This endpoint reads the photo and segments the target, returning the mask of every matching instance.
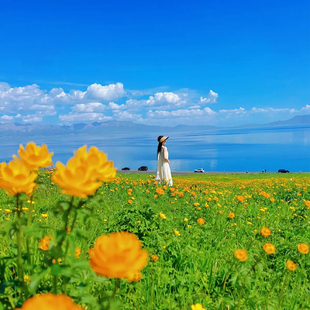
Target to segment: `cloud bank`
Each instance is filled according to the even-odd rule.
[[[96,83],[90,85],[85,89],[71,89],[66,92],[63,88],[53,88],[49,90],[42,89],[37,84],[15,87],[11,87],[7,82],[0,82],[0,122],[46,123],[69,124],[80,122],[92,122],[97,121],[102,122],[112,120],[130,120],[138,123],[171,126],[180,124],[197,125],[237,125],[252,122],[259,123],[290,118],[296,115],[310,113],[310,104],[298,109],[293,108],[253,107],[249,108],[235,107],[223,109],[219,100],[219,94],[210,89],[203,94],[199,94],[195,91],[186,89],[173,91],[164,91],[165,87],[143,90],[135,90],[125,89],[122,83],[103,85]]]

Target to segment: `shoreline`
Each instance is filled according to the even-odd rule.
[[[225,172],[217,171],[206,171],[203,173],[196,173],[192,171],[171,171],[172,176],[173,175],[187,175],[191,174],[196,175],[204,175],[223,174],[227,175],[236,174],[242,174],[246,175],[261,174],[281,174],[286,175],[300,173],[310,173],[308,172],[292,172],[288,173],[270,172],[267,171],[266,173],[255,171],[249,171],[248,173],[244,172],[229,172],[223,171]],[[154,174],[157,172],[154,170],[143,171],[133,170],[121,170],[117,169],[117,173],[139,173],[150,174]]]

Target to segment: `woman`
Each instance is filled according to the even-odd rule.
[[[159,136],[157,140],[159,141],[157,152],[157,160],[158,162],[156,174],[156,178],[154,178],[160,182],[166,183],[167,185],[172,186],[173,184],[170,167],[170,162],[168,158],[168,151],[166,146],[165,148],[166,140],[170,137],[163,136]]]

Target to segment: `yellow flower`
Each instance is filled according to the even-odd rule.
[[[56,295],[49,293],[44,293],[46,294],[38,295],[32,297],[26,301],[24,303],[22,307],[20,310],[46,309],[47,310],[82,310],[84,309],[80,306],[74,303],[72,299],[64,294]]]
[[[263,247],[264,251],[268,254],[274,254],[276,249],[275,250],[275,246],[271,243],[265,243]]]
[[[187,222],[188,222],[188,218],[184,218],[184,221]]]
[[[247,250],[242,249],[238,249],[234,252],[234,256],[239,260],[242,262],[243,262],[247,259],[248,255],[246,251]]]
[[[206,221],[202,218],[199,218],[197,221],[198,224],[203,225],[205,222]]]
[[[290,260],[285,263],[286,268],[290,270],[291,271],[295,271],[296,269],[296,264],[292,261]]]
[[[154,255],[156,254],[152,255],[152,259],[155,263],[156,260],[157,262],[159,258],[158,255]]]
[[[302,254],[308,254],[309,252],[309,246],[307,244],[303,243],[299,244],[298,245],[298,251]]]
[[[265,227],[263,227],[260,232],[261,232],[262,236],[266,237],[270,236],[271,232],[269,228]]]
[[[205,310],[207,309],[203,308],[203,306],[199,303],[195,304],[197,305],[191,305],[191,310]]]
[[[30,276],[28,275],[24,275],[24,282],[27,282],[25,283],[30,284]]]
[[[119,232],[117,233],[113,233],[109,235],[102,235],[96,239],[93,249],[89,249],[90,261],[91,268],[95,271],[97,275],[104,276],[110,278],[127,278],[130,282],[132,279],[134,274],[141,271],[146,266],[148,259],[148,252],[141,249],[142,245],[135,234],[127,232]]]
[[[75,252],[74,254],[76,258],[79,258],[81,253],[81,249],[78,247],[76,247]]]
[[[45,236],[45,237],[41,239],[40,244],[40,249],[46,251],[48,251],[50,245],[50,241],[54,239],[53,238],[48,236]]]
[[[13,196],[19,193],[25,193],[30,195],[36,186],[35,179],[36,181],[37,175],[35,172],[30,172],[26,166],[15,160],[11,160],[7,165],[5,161],[0,164],[0,188],[4,189],[4,190],[8,191],[9,195]]]
[[[51,159],[54,153],[53,152],[49,153],[46,145],[44,144],[43,143],[42,147],[38,146],[33,142],[29,142],[26,147],[26,149],[24,149],[23,145],[20,145],[20,148],[18,152],[20,159],[17,156],[13,155],[13,158],[20,162],[24,165],[30,170],[37,170],[41,167],[42,168],[47,167],[53,165],[53,163]]]
[[[6,211],[4,212],[8,214],[12,213],[12,210],[8,209],[3,210]]]
[[[178,232],[180,231],[174,230],[175,235],[177,236],[181,236],[182,235]]]
[[[165,214],[161,213],[159,214],[162,219],[166,219],[166,218]]]
[[[75,157],[80,158],[81,162],[88,165],[90,169],[94,170],[96,175],[95,179],[104,182],[110,182],[114,180],[116,176],[116,168],[113,168],[113,161],[107,161],[107,157],[105,153],[98,150],[95,146],[91,146],[87,154],[87,146],[85,145],[78,149],[75,153]]]
[[[41,214],[42,218],[46,218],[44,219],[48,218],[48,214],[43,213]]]

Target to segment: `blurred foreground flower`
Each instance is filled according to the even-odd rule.
[[[54,153],[53,152],[49,153],[46,145],[44,144],[43,143],[42,147],[38,146],[33,142],[29,142],[26,147],[26,149],[24,149],[23,145],[20,145],[20,148],[18,152],[20,159],[15,155],[13,155],[13,158],[20,162],[24,165],[30,170],[37,170],[40,168],[48,167],[53,165],[53,161],[52,163],[51,158],[52,157]]]
[[[4,189],[4,190],[8,191],[9,195],[13,196],[20,193],[25,193],[28,195],[30,195],[36,186],[35,179],[36,181],[37,175],[35,172],[30,172],[27,167],[16,160],[12,160],[7,165],[5,161],[0,164],[0,188]]]
[[[247,259],[248,255],[246,251],[247,250],[242,249],[238,249],[234,252],[234,256],[239,260],[242,262],[243,262]]]
[[[100,181],[106,182],[110,182],[114,180],[116,176],[116,168],[113,168],[113,161],[107,161],[107,157],[105,153],[101,151],[100,152],[97,148],[93,146],[91,146],[87,154],[87,147],[85,144],[84,146],[78,149],[75,153],[75,157],[77,157],[91,168],[95,170],[96,174],[96,178]]]
[[[142,278],[137,274],[146,266],[148,259],[148,252],[141,249],[142,245],[135,234],[127,232],[119,232],[117,233],[113,233],[109,235],[103,235],[96,239],[93,249],[89,249],[90,260],[90,264],[93,270],[99,275],[111,278],[125,278],[131,281],[139,280]]]
[[[113,168],[113,162],[107,162],[106,156],[103,152],[99,151],[95,148],[90,149],[88,154],[86,150],[86,145],[75,152],[75,156],[69,160],[66,167],[58,161],[56,165],[56,170],[51,179],[62,188],[63,188],[62,193],[77,197],[84,198],[93,195],[96,190],[102,185],[102,181],[111,181],[115,178],[116,172],[116,168]]]
[[[29,299],[23,304],[22,308],[16,308],[16,310],[18,309],[25,310],[35,310],[33,309],[42,310],[40,309],[49,310],[82,310],[84,309],[80,306],[74,303],[72,299],[64,294],[56,295],[49,293],[44,293],[46,294],[38,295],[34,296]]]

